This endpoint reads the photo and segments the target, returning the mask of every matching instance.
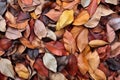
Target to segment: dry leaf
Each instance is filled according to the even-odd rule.
[[[115,31],[120,29],[120,18],[118,16],[117,18],[113,18],[109,20],[108,25],[110,25]]]
[[[56,30],[59,30],[72,23],[72,22],[74,18],[73,14],[74,16],[74,11],[72,10],[65,10],[61,15],[56,25]]]
[[[85,26],[89,28],[93,28],[97,26],[100,20],[101,16],[106,16],[110,14],[115,13],[110,9],[109,9],[102,5],[99,5],[96,11],[92,17],[85,25]]]
[[[66,30],[63,36],[64,45],[67,51],[70,51],[68,52],[74,54],[76,50],[76,44],[75,40],[70,32]]]
[[[6,22],[4,18],[0,15],[0,30],[1,32],[5,32],[6,30]]]
[[[91,40],[89,43],[90,47],[98,47],[103,46],[107,44],[108,44],[108,42],[101,40]]]
[[[0,1],[0,15],[3,15],[7,8],[7,6],[6,1]]]
[[[45,53],[44,57],[43,55],[43,62],[45,66],[46,67],[50,70],[54,72],[57,72],[57,62],[55,58],[52,54],[48,53]]]
[[[81,4],[83,7],[87,7],[91,2],[91,0],[81,0]]]
[[[88,29],[86,28],[84,28],[79,34],[77,38],[77,46],[80,52],[82,52],[88,44]]]
[[[62,13],[62,11],[58,11],[54,9],[51,9],[48,13],[44,14],[52,20],[55,21],[57,21]]]
[[[6,31],[5,36],[10,39],[13,39],[14,40],[22,37],[22,33],[18,30],[10,27],[8,27]]]
[[[17,63],[15,67],[15,70],[19,77],[23,78],[24,79],[28,79],[30,75],[29,71],[26,67],[26,66],[20,63]]]
[[[34,31],[36,36],[40,39],[43,39],[41,38],[46,37],[47,33],[47,31],[45,27],[45,26],[42,21],[38,20],[35,21]]]
[[[26,5],[31,5],[33,1],[34,0],[21,0],[22,3]]]
[[[110,43],[114,41],[116,35],[113,28],[111,28],[108,24],[106,25],[107,31],[107,37],[109,43],[110,41]]]
[[[82,25],[86,23],[89,19],[90,17],[88,12],[86,11],[88,10],[82,10],[78,15],[75,20],[74,19],[73,25]]]
[[[77,59],[78,59],[78,67],[80,71],[83,75],[85,75],[89,69],[89,65],[87,59],[83,54],[82,52],[81,55],[80,53]]]
[[[2,58],[0,60],[0,67],[1,65],[0,71],[1,73],[8,77],[10,77],[14,79],[15,74],[13,68],[13,67],[10,60]]]
[[[108,3],[116,5],[118,4],[118,0],[105,0],[106,3]]]

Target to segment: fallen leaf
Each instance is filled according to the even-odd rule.
[[[113,28],[111,28],[107,23],[106,27],[107,31],[107,38],[110,43],[112,43],[114,40],[116,35]]]
[[[34,0],[21,0],[23,4],[27,5],[31,5],[33,1]]]
[[[7,6],[6,1],[0,1],[0,15],[3,15],[7,8]]]
[[[78,62],[78,67],[80,71],[83,75],[85,75],[89,69],[89,65],[87,59],[83,54],[82,52],[81,54],[79,54],[78,58],[77,56]]]
[[[55,41],[57,40],[57,38],[54,32],[51,30],[47,28],[47,36],[45,36]]]
[[[52,20],[55,21],[57,21],[62,13],[62,11],[58,11],[54,9],[51,9],[48,13],[44,14]]]
[[[108,44],[108,42],[101,40],[91,40],[89,43],[90,47],[98,47],[103,46],[107,44]]]
[[[50,80],[69,80],[67,79],[66,78],[63,74],[59,73],[54,73],[50,75]]]
[[[77,16],[74,21],[73,24],[74,25],[78,25],[76,26],[80,25],[83,25],[84,24],[88,21],[90,17],[88,12],[86,11],[88,10],[82,10]]]
[[[51,53],[58,56],[67,55],[69,54],[67,53],[63,44],[64,43],[62,43],[58,41],[52,41],[47,43],[46,42],[45,46]]]
[[[48,70],[44,65],[41,59],[39,58],[37,58],[33,66],[33,68],[37,70],[38,73],[42,76],[48,77]]]
[[[111,14],[114,13],[111,9],[109,9],[102,5],[99,5],[96,11],[92,17],[85,25],[85,27],[92,28],[96,27],[98,24],[100,20],[101,16],[106,16]]]
[[[77,38],[77,46],[80,52],[82,52],[88,44],[88,29],[86,28],[84,28],[79,34]]]
[[[118,0],[105,0],[106,3],[108,3],[116,5],[118,4]]]
[[[27,70],[26,66],[20,63],[17,63],[15,67],[15,70],[19,77],[20,77],[24,79],[28,79],[30,75],[30,73],[28,69]]]
[[[66,30],[63,36],[64,45],[67,51],[70,53],[74,54],[76,50],[76,44],[75,40],[70,32]]]
[[[61,15],[59,19],[58,20],[57,24],[56,25],[56,30],[59,30],[72,23],[74,18],[73,14],[74,16],[74,11],[72,10],[65,10]]]
[[[115,31],[120,29],[120,18],[118,16],[117,18],[113,18],[109,20],[108,25],[110,25]]]
[[[35,34],[39,39],[43,39],[41,38],[46,37],[47,33],[47,31],[43,22],[39,20],[36,20],[35,22],[34,29]]]
[[[1,32],[5,32],[6,30],[6,22],[4,18],[0,15],[0,22],[1,26],[0,24],[0,30]]]
[[[91,0],[81,0],[81,4],[83,7],[87,7],[91,2]]]
[[[55,58],[52,54],[48,53],[45,53],[43,57],[43,62],[45,66],[46,67],[50,70],[54,72],[57,72],[57,62]]]
[[[13,67],[10,60],[2,58],[0,59],[0,63],[1,69],[0,67],[0,72],[6,76],[10,77],[14,79],[15,74],[13,68]]]
[[[13,39],[14,40],[22,37],[22,33],[18,30],[10,27],[8,27],[6,31],[5,36],[9,39]]]

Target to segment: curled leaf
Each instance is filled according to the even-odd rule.
[[[92,47],[98,47],[103,46],[107,44],[108,44],[108,42],[101,40],[93,40],[89,42],[89,45]]]
[[[42,21],[38,20],[35,21],[34,31],[36,35],[39,39],[43,39],[41,38],[46,37],[47,33],[47,31],[45,27],[45,26]]]
[[[78,15],[75,20],[74,19],[73,25],[82,25],[86,23],[89,19],[90,17],[88,12],[86,11],[88,10],[82,10]]]
[[[65,10],[61,15],[56,25],[56,30],[59,30],[72,23],[72,22],[74,18],[73,14],[74,16],[74,11],[72,10]]]
[[[30,74],[27,68],[22,64],[18,63],[17,65],[16,63],[15,70],[17,72],[18,76],[24,79],[28,79],[30,75]]]
[[[57,72],[57,62],[55,58],[52,54],[48,53],[45,53],[44,57],[43,55],[43,62],[45,66],[46,67],[52,71],[55,72]]]

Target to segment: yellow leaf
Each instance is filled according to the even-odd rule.
[[[74,19],[73,25],[82,25],[86,23],[89,19],[90,17],[88,12],[86,11],[88,10],[82,10],[78,15],[75,20]]]
[[[58,21],[56,26],[56,30],[59,30],[72,23],[74,19],[74,18],[73,14],[74,16],[74,11],[72,10],[65,10],[61,15]]]
[[[37,19],[39,16],[36,15],[35,12],[34,12],[30,13],[30,14],[33,19]]]
[[[92,47],[98,47],[103,46],[107,44],[108,44],[108,42],[101,40],[93,40],[89,42],[89,45]]]
[[[30,74],[27,68],[22,64],[18,63],[17,65],[16,63],[15,70],[17,72],[18,76],[24,79],[28,79],[30,75]]]

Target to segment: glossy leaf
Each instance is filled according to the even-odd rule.
[[[73,14],[74,16],[74,11],[72,10],[65,10],[61,15],[59,19],[58,20],[57,24],[56,25],[56,30],[59,30],[72,23],[74,18]]]

